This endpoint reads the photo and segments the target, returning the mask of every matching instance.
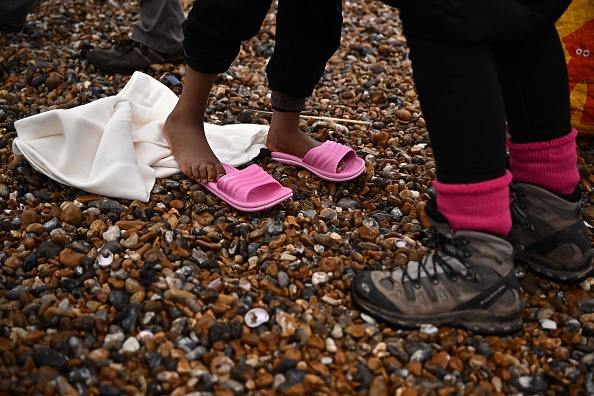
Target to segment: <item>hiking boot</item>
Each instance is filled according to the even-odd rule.
[[[124,74],[131,74],[135,71],[139,70],[146,69],[152,64],[173,63],[181,63],[185,62],[183,49],[170,53],[160,53],[139,42],[129,39],[125,39],[120,42],[110,49],[93,49],[86,53],[86,57],[91,64],[108,73],[113,74],[117,73]]]
[[[581,188],[578,186],[572,195],[558,195],[535,185],[523,183],[512,183],[511,190],[514,196],[514,200],[511,206],[513,222],[512,230],[510,236],[514,241],[515,249],[515,261],[526,266],[536,274],[557,282],[579,282],[594,274],[592,263],[593,256],[591,242],[582,218],[583,203],[581,199]]]
[[[407,267],[388,271],[369,271],[358,273],[352,281],[352,301],[356,307],[374,317],[397,327],[416,328],[424,324],[447,325],[467,329],[479,334],[504,334],[521,330],[524,302],[514,270],[512,245],[505,238],[482,232],[462,230],[452,231],[447,221],[430,202],[426,207],[426,212],[435,233],[432,238],[433,252],[428,254],[419,261],[409,263]]]

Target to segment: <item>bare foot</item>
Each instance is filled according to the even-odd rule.
[[[310,137],[298,128],[292,128],[280,130],[270,126],[266,144],[269,151],[277,151],[297,156],[302,157],[313,148],[314,148],[322,144]]]
[[[216,181],[226,172],[206,140],[203,123],[188,122],[174,111],[169,115],[164,124],[163,133],[182,172],[189,177],[203,183]]]
[[[312,149],[323,144],[312,138],[299,129],[299,113],[279,112],[273,110],[273,115],[271,125],[268,133],[266,145],[268,150],[272,152],[280,152],[293,155],[302,158]],[[341,161],[337,169],[337,173],[344,169],[344,163]]]

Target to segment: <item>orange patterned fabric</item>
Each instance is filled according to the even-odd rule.
[[[574,0],[566,12],[557,22],[557,26],[565,51],[568,69],[571,103],[572,125],[582,134],[594,135],[594,2],[587,0]]]

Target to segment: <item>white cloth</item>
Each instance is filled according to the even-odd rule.
[[[99,99],[93,102],[73,108],[47,111],[15,122],[18,137],[13,141],[13,150],[15,154],[24,156],[36,170],[59,182],[93,193],[111,197],[148,201],[156,178],[166,178],[181,172],[162,133],[163,123],[179,99],[170,89],[153,78],[141,72],[135,72],[121,92],[114,96]],[[213,151],[221,161],[233,166],[245,164],[258,155],[261,148],[265,147],[268,126],[243,124],[221,126],[205,123],[206,136]]]

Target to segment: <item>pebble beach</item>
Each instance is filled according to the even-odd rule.
[[[292,199],[256,214],[237,211],[182,174],[156,181],[148,202],[111,198],[58,183],[33,169],[23,157],[13,154],[12,143],[18,135],[13,122],[44,112],[75,107],[119,93],[131,76],[107,74],[89,64],[84,55],[92,46],[108,47],[128,36],[138,17],[138,3],[101,0],[39,1],[21,33],[0,33],[0,359],[0,395],[114,396],[125,395],[257,396],[288,395],[444,396],[479,395],[594,395],[594,277],[575,285],[558,284],[517,269],[526,302],[523,330],[507,336],[481,336],[460,329],[427,325],[415,330],[391,328],[356,310],[351,303],[350,284],[357,271],[394,268],[423,257],[429,233],[424,207],[434,195],[435,162],[415,86],[404,33],[396,10],[378,1],[344,2],[343,38],[303,113],[301,128],[319,141],[332,140],[352,147],[367,164],[364,173],[352,182],[329,183],[302,169],[272,161],[265,149],[253,161],[294,192]],[[258,35],[244,44],[230,70],[219,76],[210,97],[205,122],[216,124],[269,124],[272,111],[264,67],[274,48],[275,10],[274,4]],[[584,220],[594,236],[594,137],[578,136],[578,162],[585,205]],[[160,64],[143,71],[180,95],[185,71],[184,64]],[[464,117],[465,103],[443,103],[451,108],[452,123]],[[193,4],[183,0],[187,11]]]

